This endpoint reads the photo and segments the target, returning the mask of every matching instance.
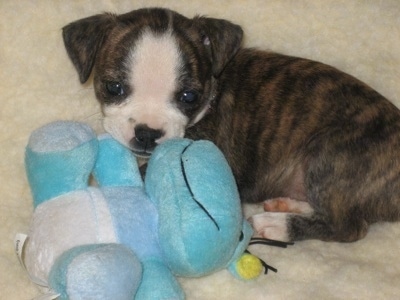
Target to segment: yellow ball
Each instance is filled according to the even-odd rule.
[[[251,254],[246,253],[241,256],[241,257],[238,261],[236,267],[236,268],[238,275],[244,279],[248,280],[256,278],[260,275],[263,269],[263,266],[259,258]]]

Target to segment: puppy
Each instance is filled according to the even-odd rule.
[[[86,82],[93,71],[95,92],[103,111],[105,129],[139,156],[148,157],[156,145],[170,138],[186,136],[193,139],[208,139],[217,144],[226,156],[233,170],[243,202],[253,203],[267,200],[264,205],[266,212],[251,218],[256,233],[263,237],[287,241],[291,240],[318,239],[329,241],[352,242],[364,237],[370,224],[379,221],[395,221],[400,219],[400,116],[397,108],[377,92],[356,79],[332,67],[313,61],[252,49],[241,48],[242,28],[225,20],[200,17],[190,19],[168,9],[151,8],[133,11],[122,15],[102,14],[76,21],[63,28],[63,36],[66,48],[82,83]]]

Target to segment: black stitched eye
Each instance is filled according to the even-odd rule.
[[[107,82],[106,84],[106,88],[108,93],[113,96],[121,96],[125,94],[125,91],[123,85],[119,82]]]
[[[198,99],[198,93],[194,91],[184,91],[181,95],[179,100],[182,102],[189,104],[191,104],[197,101]]]

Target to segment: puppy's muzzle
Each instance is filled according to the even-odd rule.
[[[135,132],[135,137],[131,139],[130,144],[133,152],[138,156],[145,157],[149,157],[153,151],[157,144],[157,140],[161,138],[165,133],[163,130],[153,129],[143,124],[141,124],[136,126],[134,130]]]

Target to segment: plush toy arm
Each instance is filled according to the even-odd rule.
[[[86,189],[88,185],[88,179],[93,167],[97,153],[97,139],[92,129],[86,125],[81,123],[66,121],[58,121],[46,125],[34,131],[31,135],[26,149],[25,158],[26,171],[33,197],[35,208],[43,202],[69,192]]]
[[[97,161],[94,170],[94,175],[100,186],[105,187],[118,187],[122,186],[129,187],[143,187],[143,182],[141,178],[136,159],[128,148],[125,147],[114,139],[108,134],[99,136],[99,151]]]

